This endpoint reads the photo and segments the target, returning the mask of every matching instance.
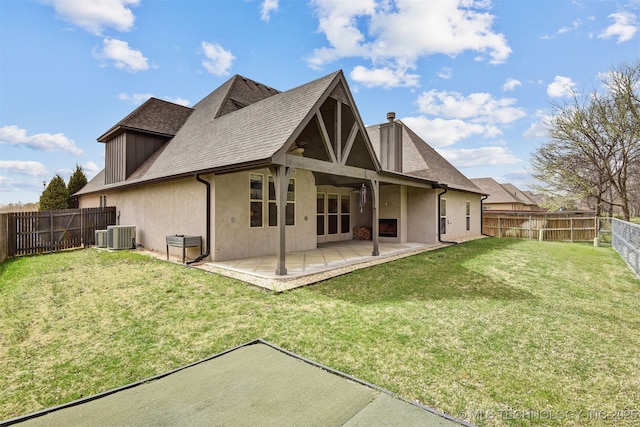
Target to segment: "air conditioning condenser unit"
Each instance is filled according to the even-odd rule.
[[[112,250],[131,249],[135,248],[136,227],[128,225],[119,225],[115,226],[107,226],[107,248]]]
[[[95,246],[99,248],[106,248],[107,246],[107,236],[108,230],[95,230]]]

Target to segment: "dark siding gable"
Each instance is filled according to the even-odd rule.
[[[127,131],[106,142],[105,177],[105,184],[109,184],[124,181],[170,138],[129,131]]]

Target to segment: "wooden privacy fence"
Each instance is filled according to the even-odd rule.
[[[594,216],[576,216],[569,214],[529,213],[508,212],[494,213],[484,211],[482,225],[484,234],[497,237],[506,237],[537,240],[576,242],[593,242],[594,238],[598,236],[598,218]]]
[[[10,258],[14,256],[58,251],[65,249],[76,248],[95,244],[95,230],[105,229],[110,225],[116,225],[116,210],[114,206],[104,208],[91,208],[28,212],[16,212],[8,214],[7,239],[7,254]]]

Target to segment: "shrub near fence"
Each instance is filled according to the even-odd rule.
[[[544,213],[502,212],[498,213],[484,211],[482,224],[484,234],[496,237],[505,237],[536,240],[563,241],[572,242],[592,242],[597,235],[598,221],[596,217],[561,213]]]
[[[8,214],[7,239],[6,238],[7,252],[8,257],[23,255],[50,252],[86,246],[95,244],[95,230],[106,229],[108,225],[114,225],[116,221],[116,211],[114,206],[105,208],[92,208],[28,212],[16,212]]]
[[[613,218],[612,221],[611,233],[612,237],[612,246],[622,257],[636,275],[640,278],[640,225],[639,225]]]

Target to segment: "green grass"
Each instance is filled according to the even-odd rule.
[[[455,416],[466,413],[469,421],[482,425],[612,425],[611,421],[582,418],[521,420],[500,416],[508,410],[640,410],[640,284],[613,249],[577,244],[491,239],[483,239],[368,268],[311,286],[279,294],[265,292],[237,281],[128,252],[77,251],[9,260],[0,266],[0,421],[107,390],[175,368],[259,337],[289,350]],[[494,419],[473,418],[472,411],[494,411]]]

